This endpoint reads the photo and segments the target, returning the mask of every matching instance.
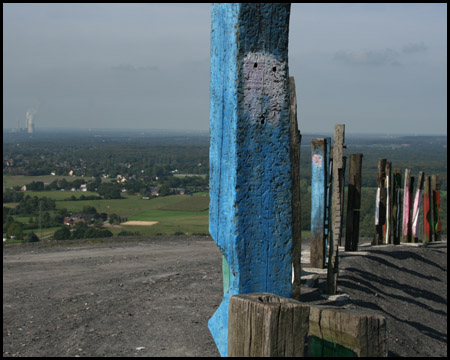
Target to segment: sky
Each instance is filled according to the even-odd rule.
[[[189,130],[207,132],[209,128],[209,65],[211,20],[209,4],[138,3],[86,4],[25,4],[3,3],[3,128],[25,128],[27,111],[33,112],[36,132],[41,128],[93,128]],[[295,78],[298,107],[299,131],[306,133],[333,133],[334,124],[346,124],[346,133],[447,134],[447,4],[334,4],[291,4],[289,40],[289,74]]]

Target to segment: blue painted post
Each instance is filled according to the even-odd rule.
[[[325,222],[328,208],[327,206],[329,159],[330,138],[312,139],[312,163],[311,196],[311,234],[310,257],[310,266],[314,268],[325,268],[326,235],[328,234],[327,224]]]
[[[290,117],[288,55],[288,39],[290,4],[272,3],[217,3],[212,5],[210,105],[210,199],[209,231],[222,252],[224,261],[224,284],[224,299],[208,324],[221,356],[228,356],[228,312],[229,300],[232,295],[259,292],[266,292],[290,298],[292,290],[292,164],[290,154]]]

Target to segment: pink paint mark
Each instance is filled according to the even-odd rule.
[[[409,187],[405,186],[407,185],[405,183],[404,190],[403,213],[402,234],[407,237],[408,233],[410,221],[410,209],[411,203]]]
[[[413,207],[412,229],[412,234],[414,238],[417,238],[419,233],[419,216],[421,201],[422,194],[421,190],[418,190],[417,189]]]
[[[322,167],[323,161],[323,156],[315,154],[315,155],[312,156],[312,160],[314,165],[317,167]]]

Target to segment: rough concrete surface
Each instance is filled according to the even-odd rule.
[[[208,329],[207,322],[219,305],[222,298],[222,261],[220,251],[210,237],[178,236],[166,237],[138,237],[126,243],[111,239],[95,244],[62,242],[63,246],[45,247],[40,243],[21,246],[3,246],[3,356],[220,356]],[[302,287],[304,301],[370,311],[387,317],[388,356],[447,356],[447,240],[423,246],[360,246],[361,251],[354,255],[340,251],[340,270],[337,290],[350,296],[347,301],[328,301],[320,296],[326,286],[326,273],[318,271],[318,281],[313,283],[314,288]],[[303,242],[304,259],[309,259],[309,240]]]

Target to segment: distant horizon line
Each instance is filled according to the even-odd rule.
[[[84,128],[62,127],[40,127],[34,129],[34,133],[57,132],[73,131],[88,132],[100,131],[115,132],[123,131],[132,132],[156,132],[198,134],[209,134],[209,130],[170,129],[152,128],[132,128],[134,129],[126,128]],[[388,132],[384,133],[380,132],[358,132],[346,131],[346,135],[362,135],[369,136],[367,135],[380,136],[447,136],[447,133],[444,134],[440,133],[425,133],[412,132],[408,133],[392,132]],[[329,136],[331,136],[335,133],[331,131],[306,131],[302,132],[300,129],[302,135],[315,135],[319,134]],[[3,132],[13,130],[17,131],[17,127],[3,127]],[[23,128],[20,130],[27,130]]]

